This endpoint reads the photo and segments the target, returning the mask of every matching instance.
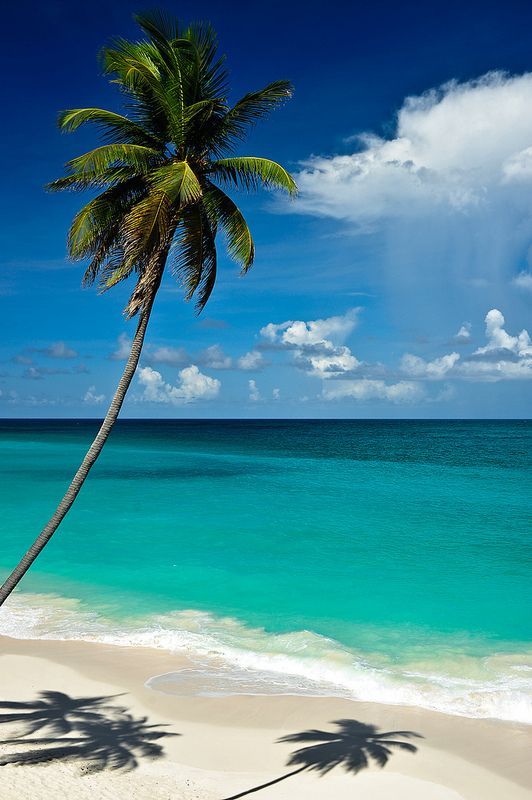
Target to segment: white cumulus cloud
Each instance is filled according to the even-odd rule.
[[[513,336],[507,333],[504,327],[505,323],[505,319],[502,313],[497,309],[491,309],[487,314],[485,318],[486,328],[487,345],[476,350],[474,355],[480,355],[489,353],[495,350],[506,350],[521,357],[532,356],[532,349],[530,337],[527,330],[523,329],[517,336]]]
[[[249,371],[259,369],[264,365],[264,359],[262,353],[256,350],[252,350],[237,359],[237,365],[240,370]]]
[[[249,397],[250,402],[258,402],[262,399],[258,388],[255,380],[251,379],[248,381]]]
[[[334,340],[344,341],[357,325],[360,308],[354,308],[347,311],[344,315],[315,320],[307,322],[290,320],[279,324],[270,323],[262,328],[260,332],[262,336],[272,342],[279,342],[286,345],[299,346],[317,345],[329,340]]]
[[[456,333],[453,338],[456,343],[462,344],[468,342],[471,338],[471,332],[472,326],[470,322],[464,322]]]
[[[389,310],[389,329],[400,328],[407,316],[417,331],[430,328],[440,337],[447,328],[450,307],[468,321],[498,303],[522,313],[524,294],[532,289],[532,71],[521,75],[490,73],[472,81],[451,83],[403,101],[386,137],[367,132],[350,139],[347,153],[312,156],[303,164],[297,178],[301,192],[291,210],[332,218],[344,235],[337,240],[339,253],[368,265],[362,276],[357,267],[347,275],[338,268],[337,284],[350,290],[364,289],[381,297]],[[455,339],[453,344],[466,344],[466,340]]]
[[[359,401],[382,400],[398,404],[415,402],[424,398],[424,388],[416,382],[406,381],[401,381],[393,384],[389,384],[382,380],[357,379],[355,380],[339,380],[327,384],[322,393],[323,399],[331,401],[351,399]]]
[[[302,210],[358,221],[384,216],[406,217],[415,215],[428,204],[447,205],[459,211],[483,203],[489,186],[532,180],[532,149],[529,144],[532,125],[532,73],[514,77],[494,72],[473,81],[463,83],[453,82],[419,96],[407,98],[398,114],[395,136],[386,140],[370,133],[356,137],[361,147],[353,154],[308,159],[298,177],[301,194],[299,206]]]
[[[109,357],[113,360],[126,360],[129,356],[130,351],[132,343],[131,339],[124,332],[118,336],[116,349]]]
[[[76,358],[78,354],[74,349],[70,347],[63,341],[52,342],[47,348],[27,348],[31,352],[35,352],[40,353],[49,358],[60,359],[71,359]]]
[[[188,358],[188,355],[184,348],[177,348],[169,346],[161,346],[153,348],[147,355],[147,359],[152,363],[159,364],[164,364],[170,366],[180,366],[187,362]]]
[[[97,405],[103,403],[105,399],[105,394],[98,394],[94,385],[91,385],[87,390],[83,398],[83,403],[91,405]]]
[[[502,359],[495,361],[477,360],[470,360],[461,364],[457,374],[459,377],[463,377],[471,380],[493,382],[503,380],[528,380],[532,379],[532,358],[524,358],[512,361]]]
[[[203,374],[196,365],[191,365],[179,371],[178,376],[178,383],[174,385],[165,382],[161,373],[148,366],[138,369],[138,381],[144,388],[141,399],[148,402],[152,402],[179,405],[190,403],[200,400],[207,400],[215,398],[219,392],[221,385],[219,380]]]
[[[454,366],[461,357],[458,353],[454,352],[430,361],[426,361],[420,357],[410,354],[406,354],[402,357],[401,364],[401,368],[404,373],[412,377],[432,379],[440,379],[446,376],[449,371],[453,369]]]
[[[317,377],[328,378],[355,370],[360,363],[347,346],[341,344],[357,326],[360,308],[349,309],[344,315],[309,321],[291,320],[280,323],[270,323],[261,329],[261,335],[275,345],[293,350],[296,362],[300,368]]]
[[[528,291],[532,291],[532,273],[527,271],[523,270],[517,276],[513,278],[512,283],[517,287],[524,290]]]
[[[230,369],[232,366],[232,359],[224,353],[221,347],[217,344],[209,347],[202,351],[198,357],[201,364],[206,367],[212,369],[221,369],[219,370]]]
[[[322,353],[315,353],[304,351],[297,354],[297,362],[310,374],[324,379],[339,375],[356,370],[360,365],[360,363],[347,346],[324,348]]]
[[[429,361],[411,354],[406,354],[402,357],[400,366],[402,374],[422,380],[439,380],[450,378],[465,379],[473,381],[491,381],[525,379],[532,379],[532,344],[528,331],[524,329],[517,335],[511,335],[505,328],[505,318],[499,309],[491,309],[485,317],[487,344],[476,349],[472,354],[461,359],[459,353],[453,352]]]
[[[52,345],[44,351],[47,356],[52,358],[67,359],[71,359],[77,357],[77,352],[73,349],[67,346],[64,341],[61,341],[50,344]]]

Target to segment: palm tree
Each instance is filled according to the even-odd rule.
[[[372,760],[381,768],[386,765],[395,747],[413,753],[417,752],[417,747],[410,742],[400,741],[395,737],[408,738],[421,738],[419,734],[409,731],[380,732],[377,726],[350,719],[344,719],[332,723],[338,727],[337,731],[308,730],[285,736],[277,741],[298,743],[307,742],[314,743],[293,752],[287,762],[287,766],[296,766],[296,768],[268,782],[243,791],[225,800],[235,800],[274,785],[307,770],[316,771],[323,776],[335,767],[341,765],[348,772],[355,774],[369,766]]]
[[[250,127],[292,95],[288,81],[277,81],[256,92],[249,93],[232,107],[227,104],[227,75],[223,57],[218,57],[215,33],[208,25],[196,24],[185,27],[159,11],[135,17],[146,38],[135,42],[119,39],[102,51],[103,70],[125,95],[127,116],[98,108],[79,108],[60,113],[59,129],[70,133],[86,123],[96,124],[103,136],[104,144],[68,162],[66,175],[50,184],[51,191],[92,189],[100,192],[75,215],[68,236],[68,253],[73,260],[89,259],[83,281],[86,286],[97,281],[102,292],[131,276],[136,282],[125,311],[126,318],[139,317],[127,363],[103,423],[54,514],[0,589],[0,605],[5,601],[52,536],[71,507],[113,427],[138,364],[151,311],[167,263],[184,286],[187,300],[196,295],[198,312],[204,308],[215,285],[217,268],[216,233],[224,233],[228,251],[246,274],[254,260],[254,244],[245,218],[223,188],[254,190],[261,186],[296,194],[296,183],[282,166],[266,158],[233,155]]]

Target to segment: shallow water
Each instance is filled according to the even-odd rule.
[[[336,694],[386,702],[403,702],[472,715],[532,720],[530,689],[532,673],[532,572],[530,470],[532,459],[532,425],[526,422],[258,421],[126,421],[119,423],[73,509],[0,620],[0,630],[15,635],[91,638],[183,649],[194,658],[203,692],[276,691]],[[97,426],[92,422],[3,421],[0,426],[2,544],[0,550],[0,569],[7,572],[53,510]]]

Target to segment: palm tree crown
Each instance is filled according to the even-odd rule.
[[[225,232],[228,250],[245,273],[254,261],[254,244],[243,214],[221,187],[254,189],[261,185],[295,194],[297,185],[282,166],[266,158],[233,155],[236,146],[245,136],[249,127],[291,95],[291,84],[286,81],[275,81],[261,90],[247,94],[231,108],[226,100],[227,74],[223,59],[216,56],[216,36],[210,27],[199,23],[182,29],[176,21],[156,12],[135,17],[148,39],[136,42],[119,39],[101,52],[104,70],[125,95],[127,116],[97,108],[83,108],[63,111],[58,118],[61,131],[73,131],[89,121],[98,126],[106,143],[68,162],[68,174],[48,185],[51,190],[96,189],[100,193],[80,210],[72,222],[68,239],[69,255],[74,259],[90,259],[83,279],[86,285],[97,280],[103,291],[134,274],[137,282],[126,309],[128,318],[140,311],[158,287],[167,258],[185,287],[187,299],[196,294],[199,311],[205,306],[215,284],[217,263],[215,237],[219,230]]]

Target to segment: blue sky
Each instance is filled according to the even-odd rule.
[[[255,131],[241,151],[275,158],[295,172],[302,191],[295,203],[265,194],[239,200],[256,239],[257,257],[253,271],[243,280],[225,257],[215,294],[199,320],[170,276],[162,286],[149,329],[144,357],[123,412],[131,417],[529,417],[532,394],[532,314],[532,8],[525,2],[298,3],[286,2],[166,3],[181,19],[209,19],[217,29],[232,72],[232,100],[279,77],[293,80],[295,98]],[[20,2],[4,13],[2,59],[4,124],[2,128],[4,189],[1,194],[0,300],[4,334],[0,346],[0,416],[101,417],[121,372],[123,352],[135,327],[121,316],[128,287],[101,296],[80,288],[81,267],[65,262],[65,239],[69,221],[82,201],[78,195],[46,195],[42,185],[61,174],[63,162],[96,144],[94,130],[61,137],[54,126],[57,110],[90,105],[119,109],[120,98],[98,73],[97,51],[112,35],[136,35],[131,16],[138,4],[118,1],[112,3]]]

